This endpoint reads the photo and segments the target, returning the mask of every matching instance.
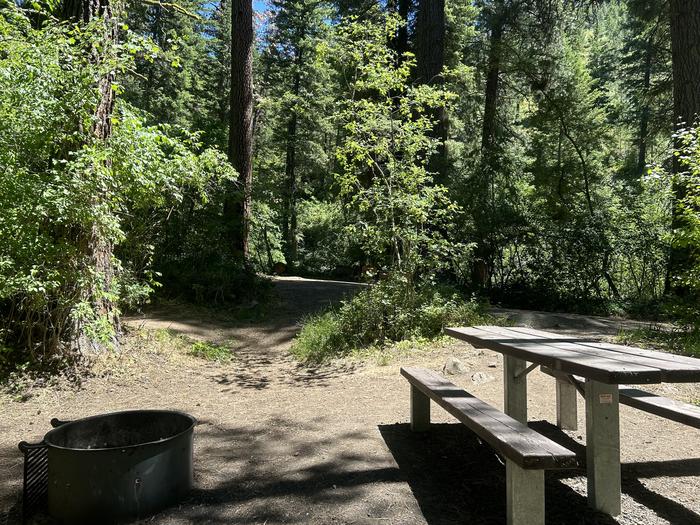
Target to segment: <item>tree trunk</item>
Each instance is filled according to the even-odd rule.
[[[700,3],[696,0],[670,0],[671,36],[673,71],[674,116],[678,121],[678,128],[696,125],[700,111]],[[683,297],[687,291],[685,286],[673,283],[673,279],[679,277],[689,269],[690,255],[687,248],[673,247],[670,256],[666,282],[666,292],[673,292]],[[674,230],[683,226],[683,221],[678,212],[677,205],[685,196],[685,186],[676,180],[674,187],[675,202],[672,226]],[[674,173],[679,173],[682,169],[678,158],[674,157],[673,165]]]
[[[482,156],[489,161],[495,150],[497,145],[496,137],[498,100],[500,88],[501,60],[502,38],[504,29],[500,14],[497,13],[492,17],[487,74],[486,77],[484,111],[481,146],[482,152]]]
[[[485,289],[489,284],[492,272],[493,262],[492,246],[490,245],[491,213],[492,206],[491,189],[493,182],[493,174],[497,169],[498,146],[497,127],[497,114],[500,90],[501,61],[502,43],[504,28],[504,15],[498,7],[489,19],[490,30],[489,51],[484,94],[484,113],[482,126],[481,149],[481,167],[477,177],[476,189],[478,203],[475,207],[475,221],[479,237],[474,256],[474,265],[472,275],[473,286],[477,289]]]
[[[445,0],[419,0],[416,22],[416,35],[415,50],[417,66],[416,71],[416,78],[419,83],[435,86],[440,86],[445,82],[442,73],[445,63],[445,43],[446,33]],[[438,140],[438,150],[431,158],[428,169],[436,175],[436,182],[442,183],[446,181],[447,159],[446,143],[448,132],[448,122],[445,108],[441,107],[435,111],[434,116],[436,123],[432,136]]]
[[[694,124],[700,111],[700,3],[695,0],[670,0],[671,14],[671,36],[672,44],[674,108],[675,116],[690,127]]]
[[[394,13],[398,15],[402,24],[397,33],[391,42],[391,47],[395,50],[398,55],[398,60],[400,64],[403,60],[403,56],[409,49],[408,40],[409,30],[408,26],[409,22],[409,16],[412,4],[411,0],[389,0],[387,5],[389,13]]]
[[[144,95],[144,110],[149,113],[152,111],[152,98],[155,81],[156,67],[156,62],[149,62],[147,66],[148,70]],[[163,45],[160,38],[161,28],[162,9],[161,5],[155,5],[154,7],[153,22],[150,28],[151,38],[159,47]]]
[[[416,41],[415,46],[417,65],[417,79],[423,84],[442,84],[441,76],[445,61],[445,33],[446,29],[445,12],[445,0],[420,0],[416,20]]]
[[[106,321],[113,332],[111,339],[116,345],[120,326],[118,310],[110,298],[115,276],[113,261],[113,245],[98,225],[94,224],[86,231],[82,232],[79,244],[86,264],[96,279],[81,291],[82,300],[90,304],[95,315]],[[94,46],[89,50],[91,62],[98,63],[101,59],[101,53],[105,53],[117,39],[117,30],[110,0],[66,0],[63,4],[61,12],[63,19],[86,24],[100,18],[104,21],[104,31],[100,49]],[[99,97],[91,130],[94,140],[104,142],[108,141],[112,133],[112,115],[115,101],[113,86],[115,74],[112,70],[97,81]],[[79,351],[90,349],[99,350],[104,348],[103,342],[94,340],[88,335],[85,320],[75,319],[71,323],[71,336]],[[98,207],[107,199],[107,188],[99,184],[93,199],[93,206]],[[107,170],[112,167],[109,159],[105,161]]]
[[[232,0],[231,75],[229,139],[229,159],[238,173],[239,191],[232,194],[226,199],[224,213],[230,229],[230,242],[233,256],[247,263],[249,254],[249,240],[252,194],[253,115],[253,47],[254,37],[252,0]]]
[[[69,20],[78,23],[88,23],[99,17],[104,17],[105,22],[111,22],[112,18],[112,10],[110,0],[64,0],[61,11],[61,17],[65,20]]]
[[[647,42],[647,46],[645,50],[644,64],[643,93],[642,105],[640,119],[639,135],[638,168],[637,172],[640,176],[645,173],[647,163],[646,159],[648,136],[648,129],[650,117],[649,96],[649,92],[651,84],[651,72],[653,56],[653,39],[651,36]]]
[[[292,106],[287,128],[286,163],[285,170],[287,187],[284,214],[283,234],[286,242],[285,247],[285,257],[290,268],[296,264],[298,248],[297,241],[297,222],[296,199],[297,189],[296,166],[296,150],[298,117],[296,109]],[[293,84],[293,93],[295,101],[299,95],[301,76],[301,69],[303,61],[303,52],[300,47],[296,52],[295,63],[295,69]]]

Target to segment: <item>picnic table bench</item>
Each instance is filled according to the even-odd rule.
[[[545,525],[544,513],[544,470],[572,468],[578,466],[575,453],[531,429],[527,426],[461,389],[436,372],[420,368],[402,368],[401,373],[411,385],[411,429],[415,431],[428,431],[430,424],[430,399],[446,410],[505,458],[506,467],[507,525]]]
[[[446,329],[448,335],[467,342],[478,348],[485,348],[504,354],[504,412],[523,423],[527,423],[527,375],[533,370],[543,366],[560,375],[579,377],[584,391],[586,406],[586,456],[589,505],[595,509],[614,516],[621,512],[620,428],[619,420],[620,384],[638,384],[700,382],[700,359],[681,356],[626,346],[595,342],[575,337],[519,327],[478,326]],[[644,392],[626,389],[621,399],[628,404],[662,415],[668,415],[691,422],[695,420],[694,410],[688,405],[681,407],[667,400],[656,399]],[[558,381],[557,394],[560,405],[571,404],[571,397],[575,403],[576,392],[573,384],[568,390],[563,381]],[[559,423],[575,424],[570,419]]]
[[[619,394],[620,403],[645,412],[692,427],[700,429],[700,407],[661,396],[638,389],[620,385]],[[575,400],[575,391],[585,396],[585,379],[578,376],[558,373],[546,367],[541,367],[542,372],[553,377],[557,380],[557,424],[561,429],[572,430],[577,430],[577,406]],[[564,389],[574,387],[574,396],[561,394]]]

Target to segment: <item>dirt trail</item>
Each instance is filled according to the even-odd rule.
[[[170,307],[152,310],[142,316],[128,318],[130,326],[141,326],[152,329],[165,329],[192,338],[225,344],[231,348],[236,357],[237,364],[235,372],[222,372],[219,379],[223,383],[260,389],[269,387],[276,383],[288,384],[325,379],[353,368],[344,365],[329,367],[309,367],[301,365],[287,352],[305,318],[347,298],[365,285],[357,283],[288,277],[274,277],[274,284],[279,300],[273,315],[266,316],[262,321],[232,322],[211,317],[211,313],[205,309],[186,308],[185,312]]]
[[[157,309],[129,322],[155,328],[167,328],[192,337],[221,343],[230,342],[238,358],[232,363],[220,364],[147,355],[122,375],[89,379],[80,391],[46,389],[24,403],[0,396],[0,473],[0,525],[5,517],[15,523],[22,462],[15,444],[22,439],[40,440],[52,416],[68,419],[128,408],[172,408],[187,411],[199,419],[195,441],[196,488],[189,499],[143,523],[170,524],[335,524],[504,524],[504,469],[492,452],[440,410],[434,410],[435,428],[426,435],[412,435],[408,429],[408,388],[397,372],[400,365],[423,366],[440,370],[449,356],[458,357],[469,371],[453,381],[495,406],[502,407],[501,356],[459,343],[397,355],[386,365],[345,361],[310,369],[295,362],[286,352],[302,318],[358,288],[354,284],[286,278],[275,281],[282,301],[272,320],[248,324],[223,320],[206,311],[188,308]],[[615,520],[592,513],[586,509],[585,479],[579,470],[547,475],[547,523],[569,525],[601,523],[627,525],[700,524],[700,432],[623,407],[621,416],[623,469],[623,515]],[[585,442],[585,432],[562,433],[544,421],[554,421],[554,387],[549,377],[533,372],[529,381],[530,418],[538,428],[575,449]],[[682,400],[700,398],[699,385],[660,385],[657,390]],[[579,412],[579,428],[585,429],[582,403]]]
[[[610,317],[593,316],[565,313],[557,313],[527,310],[500,308],[491,308],[490,311],[495,315],[506,317],[516,324],[544,330],[559,332],[583,337],[602,338],[612,337],[623,331],[632,331],[652,327],[671,327],[663,323],[641,321]]]

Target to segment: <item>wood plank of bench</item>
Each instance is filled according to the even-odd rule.
[[[446,380],[443,376],[435,372],[419,368],[402,368],[401,373],[412,385],[447,411],[480,437],[494,449],[523,469],[550,469],[573,468],[578,465],[575,453],[540,434]]]
[[[633,388],[621,386],[619,390],[620,403],[624,404],[639,410],[646,412],[689,426],[700,429],[700,407]],[[542,371],[556,378],[560,378],[561,374],[546,367],[541,367]],[[585,386],[585,379],[575,376],[570,376],[579,387]]]
[[[624,404],[640,410],[696,428],[700,429],[700,407],[632,388],[620,388],[620,402]]]

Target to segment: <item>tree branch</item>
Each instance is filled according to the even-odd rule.
[[[144,4],[150,5],[159,6],[165,9],[171,9],[184,15],[194,19],[198,21],[202,21],[202,19],[199,15],[188,10],[176,3],[172,2],[163,2],[159,0],[139,0]]]

